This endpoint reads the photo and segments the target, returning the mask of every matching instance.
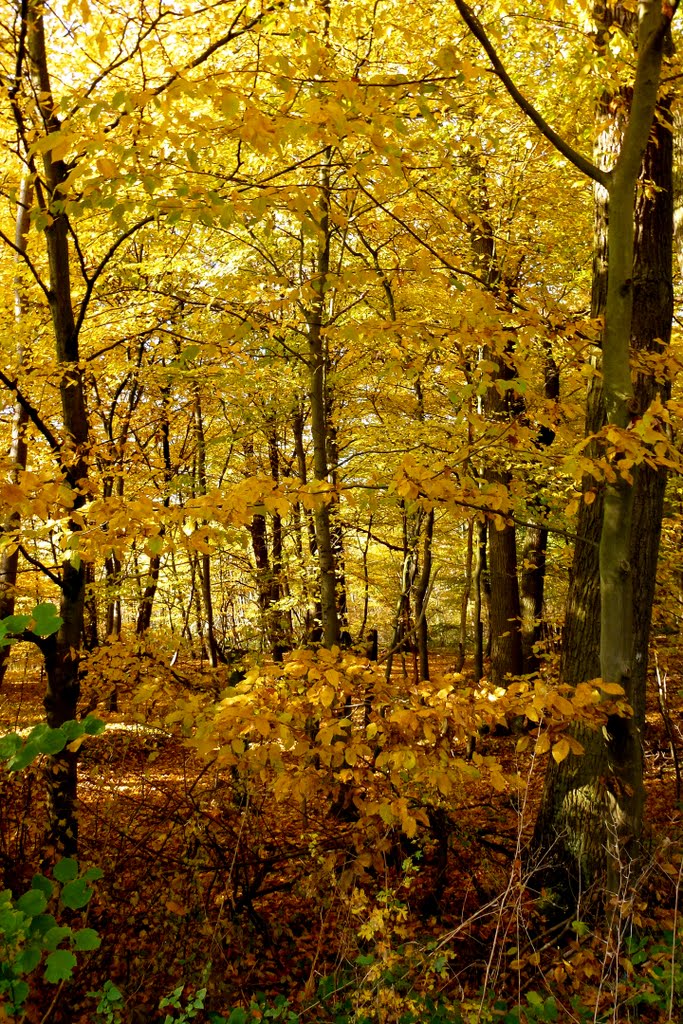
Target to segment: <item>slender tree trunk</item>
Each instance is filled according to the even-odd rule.
[[[19,552],[15,545],[4,549],[0,558],[0,619],[14,614]],[[9,459],[12,465],[11,474],[12,482],[17,483],[21,472],[27,465],[27,446],[25,433],[28,423],[28,413],[18,400],[14,405]],[[26,176],[21,183],[16,218],[15,243],[18,253],[26,253],[30,221],[29,215],[33,192],[29,180]],[[14,283],[14,319],[20,339],[22,335],[22,322],[25,318],[27,303],[17,260],[18,271]],[[4,523],[4,530],[12,537],[18,533],[21,519],[18,512],[12,512]],[[7,668],[11,646],[0,647],[0,688],[2,685]],[[23,346],[20,341],[16,357],[20,365],[24,362]]]
[[[205,635],[209,664],[212,669],[218,668],[217,646],[215,637],[211,577],[211,555],[204,550],[201,554],[200,578],[205,620]],[[197,481],[198,493],[203,496],[207,495],[206,443],[200,393],[197,386],[195,392],[194,422],[195,430]]]
[[[303,575],[304,592],[306,597],[305,638],[306,642],[312,641],[312,632],[316,627],[316,622],[321,628],[322,622],[322,609],[320,601],[319,580],[310,585],[307,565],[303,561],[304,540],[300,540],[300,545],[304,570]],[[306,457],[303,440],[304,418],[302,406],[298,404],[292,417],[292,429],[298,477],[305,487],[308,479]],[[310,510],[306,510],[302,512],[305,517],[308,541],[308,548],[311,558],[317,560],[317,546],[314,517]],[[294,513],[300,523],[302,511],[300,503],[296,503]],[[310,606],[311,597],[314,604],[312,612]]]
[[[428,626],[426,613],[432,568],[432,550],[434,519],[434,508],[427,513],[423,535],[423,549],[421,570],[415,586],[415,601],[416,635],[420,680],[429,680]]]
[[[467,540],[465,570],[465,578],[460,609],[460,628],[457,654],[454,668],[455,672],[461,672],[465,663],[467,648],[467,630],[469,607],[473,581],[474,522],[471,518],[467,525]],[[480,607],[477,613],[480,617]],[[477,617],[475,628],[479,620]]]
[[[474,587],[474,601],[473,614],[475,635],[474,654],[474,677],[477,682],[483,678],[484,672],[484,631],[483,608],[486,604],[488,568],[487,563],[487,527],[485,522],[477,522],[477,539],[473,581]]]
[[[149,629],[151,624],[154,602],[156,596],[161,566],[161,555],[157,553],[152,553],[149,558],[146,581],[139,607],[136,625],[136,636],[143,637]],[[167,509],[171,500],[168,491],[173,475],[173,469],[171,457],[170,440],[169,403],[170,395],[168,387],[162,387],[161,392],[161,422],[160,426],[162,450],[164,489],[163,506]],[[165,524],[161,524],[158,537],[163,537],[165,533]]]
[[[314,297],[308,312],[308,363],[310,376],[309,383],[314,480],[321,488],[314,515],[319,568],[323,640],[326,648],[338,644],[340,631],[336,589],[336,573],[330,517],[330,495],[325,488],[330,485],[327,451],[328,440],[326,414],[328,400],[326,374],[327,361],[323,333],[325,314],[325,295],[329,278],[330,260],[330,222],[329,218],[331,149],[328,148],[323,159],[318,228],[320,233],[315,274],[311,284]]]
[[[520,597],[522,616],[522,636],[524,673],[531,673],[537,671],[540,663],[536,646],[543,636],[543,617],[546,568],[546,555],[548,543],[548,530],[542,527],[528,528],[525,540],[520,588]],[[560,379],[558,367],[549,348],[546,354],[544,389],[545,398],[549,401],[558,402],[560,395]],[[546,448],[554,442],[555,433],[550,427],[543,427],[539,433],[537,444],[539,448]]]

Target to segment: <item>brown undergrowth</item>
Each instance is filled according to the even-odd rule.
[[[616,952],[577,918],[560,923],[549,920],[524,860],[546,763],[513,735],[484,736],[472,765],[464,760],[464,739],[483,717],[481,702],[457,703],[469,680],[449,677],[446,656],[433,659],[434,684],[420,692],[398,673],[386,691],[368,663],[293,658],[284,669],[255,670],[242,687],[227,687],[227,677],[186,664],[169,671],[163,658],[110,651],[111,678],[94,671],[84,684],[83,704],[97,707],[109,728],[83,745],[80,767],[80,862],[104,870],[83,920],[103,938],[100,949],[82,958],[74,978],[57,1001],[51,987],[38,983],[28,1005],[27,1022],[91,1021],[105,980],[113,982],[122,995],[120,1021],[165,1021],[160,999],[184,985],[180,1006],[168,1019],[177,1021],[195,992],[207,989],[195,1020],[219,1020],[244,1007],[247,1020],[268,1018],[300,1021],[621,1020],[665,1020],[668,945],[657,942],[671,932],[678,888],[680,830],[670,738],[657,706],[649,713],[647,779],[652,855],[637,882]],[[4,778],[0,856],[7,886],[22,893],[41,863],[42,765]],[[17,659],[1,693],[4,729],[21,728],[40,718],[41,682],[36,667]],[[643,969],[643,1000],[618,1016],[630,995],[629,982]],[[555,744],[564,736],[550,703],[544,710]],[[113,679],[118,689],[119,711],[103,710]],[[451,722],[434,726],[452,692]],[[667,708],[678,734],[679,707]]]

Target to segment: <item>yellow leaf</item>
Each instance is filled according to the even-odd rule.
[[[570,752],[570,745],[568,741],[564,736],[552,747],[552,755],[556,762],[559,763],[565,759]]]
[[[571,702],[565,698],[555,693],[552,698],[552,702],[553,704],[561,714],[567,717],[572,717],[574,714],[574,708]]]
[[[625,692],[622,686],[616,683],[606,683],[602,681],[597,681],[597,685],[605,694],[613,696],[623,696]]]
[[[118,168],[115,162],[109,158],[104,157],[97,159],[96,164],[97,168],[102,176],[106,178],[112,178],[116,176],[118,172]]]
[[[550,739],[547,733],[545,731],[539,738],[536,747],[536,753],[539,755],[545,754],[549,750],[550,746]]]
[[[328,708],[330,707],[335,697],[336,693],[335,689],[331,686],[325,685],[321,687],[319,695],[320,702],[324,708]]]

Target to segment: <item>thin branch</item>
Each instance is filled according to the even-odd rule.
[[[20,544],[17,548],[25,560],[39,570],[51,580],[60,590],[63,589],[63,583],[55,573],[41,562],[29,554],[26,550],[24,546]]]
[[[611,179],[610,173],[599,168],[590,160],[574,149],[556,132],[550,126],[536,109],[524,96],[515,85],[501,61],[485,30],[465,0],[453,0],[460,14],[470,31],[478,41],[488,56],[494,71],[513,100],[550,143],[581,172],[607,189]]]
[[[20,247],[15,244],[4,232],[0,230],[0,239],[22,259],[29,269],[36,282],[42,290],[48,300],[50,296],[49,290],[42,280],[28,254]]]
[[[365,187],[358,178],[354,176],[354,180],[357,186],[376,207],[380,209],[401,226],[413,238],[451,272],[468,277],[486,288],[486,284],[476,273],[454,265],[435,249],[400,217],[384,204]]]
[[[135,224],[125,232],[111,245],[90,277],[86,277],[86,287],[84,295],[79,307],[75,328],[76,337],[80,332],[95,284],[120,246],[141,228],[156,219],[152,216],[148,216]]]
[[[37,429],[45,438],[54,454],[61,457],[61,445],[56,437],[42,419],[35,408],[23,394],[15,381],[13,381],[0,369],[0,383],[4,384],[15,396],[17,400]]]

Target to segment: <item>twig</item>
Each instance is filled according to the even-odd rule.
[[[659,708],[661,713],[667,735],[673,759],[676,777],[676,800],[679,804],[681,797],[681,775],[680,766],[670,714],[666,701],[667,693],[666,674],[662,675],[658,663],[657,652],[655,651],[654,659],[655,663],[655,673],[657,685],[657,695]]]

